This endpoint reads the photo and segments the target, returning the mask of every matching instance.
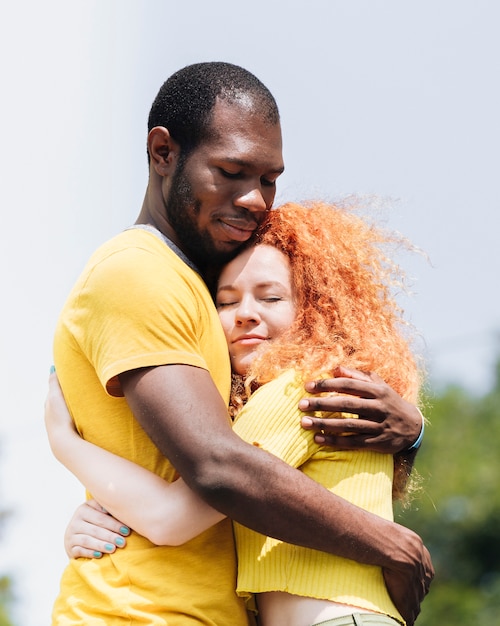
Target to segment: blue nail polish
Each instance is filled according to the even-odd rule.
[[[50,367],[50,374],[51,374],[55,373],[56,369],[55,371],[55,367],[56,366],[52,365]]]
[[[119,532],[123,535],[128,536],[130,533],[130,529],[126,526],[121,526],[119,530]]]
[[[112,544],[106,543],[105,546],[106,551],[113,551],[114,547]]]
[[[102,557],[102,553],[99,551],[94,551],[93,553],[93,557],[96,558],[100,558]]]
[[[122,537],[119,537],[115,538],[115,544],[118,546],[123,546],[125,542],[125,541]]]

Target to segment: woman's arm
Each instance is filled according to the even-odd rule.
[[[55,457],[73,473],[103,507],[114,516],[154,543],[160,545],[180,545],[193,538],[225,517],[196,496],[181,479],[171,484],[144,468],[99,447],[81,438],[75,428],[67,407],[56,374],[51,374],[49,381],[49,391],[45,406],[45,422],[50,445]]]

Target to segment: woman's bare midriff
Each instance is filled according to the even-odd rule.
[[[282,592],[266,592],[257,595],[257,601],[261,626],[310,626],[316,623],[342,616],[349,615],[354,612],[363,613],[371,613],[365,609],[319,599],[299,596]]]

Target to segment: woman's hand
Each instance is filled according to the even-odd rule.
[[[406,450],[415,443],[422,429],[422,416],[418,408],[406,401],[377,375],[373,373],[365,373],[340,366],[334,373],[334,378],[315,381],[306,383],[306,389],[309,393],[318,394],[329,392],[335,394],[302,399],[298,407],[304,411],[342,412],[360,415],[358,419],[325,419],[306,416],[302,420],[302,428],[318,431],[315,440],[319,443],[323,443],[345,449],[370,449],[381,453],[396,454]],[[351,436],[344,436],[347,432]]]
[[[77,508],[66,529],[64,539],[65,550],[69,558],[101,558],[103,554],[113,553],[118,548],[124,548],[126,544],[126,537],[131,533],[130,529],[110,515],[94,500],[89,500]]]

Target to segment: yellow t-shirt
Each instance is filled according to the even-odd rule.
[[[187,265],[158,237],[144,230],[132,229],[119,235],[103,246],[94,254],[72,291],[63,309],[57,326],[54,345],[56,367],[70,410],[83,437],[154,472],[171,482],[175,476],[174,468],[153,444],[133,416],[120,391],[117,374],[136,368],[179,363],[208,369],[227,405],[230,387],[230,367],[226,344],[213,302],[201,277]],[[230,521],[225,520],[186,544],[178,547],[158,547],[134,532],[127,541],[127,548],[98,560],[72,559],[62,576],[61,591],[54,608],[53,625],[136,624],[179,626],[190,624],[247,626],[248,620],[243,601],[235,594],[236,572],[234,541]]]
[[[322,447],[314,442],[314,433],[301,428],[300,421],[302,414],[297,407],[299,400],[304,396],[303,383],[299,375],[291,370],[258,389],[251,397],[236,419],[234,430],[247,442],[260,447],[300,470],[333,492],[362,508],[389,520],[393,519],[392,496],[393,456],[368,451],[337,451],[331,448]],[[380,568],[357,563],[353,561],[318,551],[296,546],[265,536],[234,523],[238,560],[238,579],[237,590],[242,596],[267,591],[283,591],[301,596],[320,598],[351,605],[382,613],[403,621],[388,594]]]

